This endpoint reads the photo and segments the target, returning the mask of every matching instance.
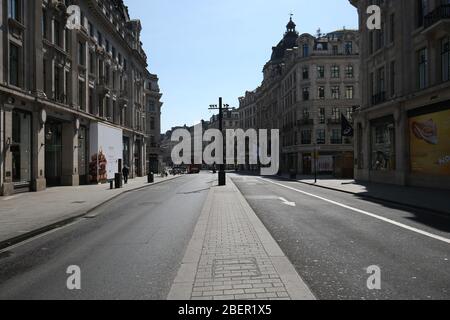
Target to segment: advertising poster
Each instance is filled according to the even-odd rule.
[[[115,175],[119,170],[118,166],[119,164],[119,160],[123,158],[123,134],[122,130],[97,123],[91,124],[90,133],[90,139],[91,143],[90,148],[90,152],[89,173],[90,181],[94,183],[103,182],[114,179]]]
[[[410,138],[411,164],[412,172],[435,175],[450,175],[450,109],[448,110],[410,118]]]

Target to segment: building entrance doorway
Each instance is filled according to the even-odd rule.
[[[12,143],[10,148],[12,155],[12,179],[14,186],[15,192],[19,192],[23,191],[26,192],[30,190],[31,180],[31,158],[32,154],[31,145],[31,120],[32,116],[30,113],[18,110],[14,110],[12,116]]]
[[[49,187],[61,185],[62,169],[62,123],[55,120],[49,119],[45,126],[45,138],[46,142],[45,149],[45,172],[47,184]]]

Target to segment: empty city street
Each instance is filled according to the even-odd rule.
[[[62,228],[0,253],[0,299],[143,299],[158,300],[166,298],[181,261],[214,177],[209,174],[186,176],[124,195],[93,212],[71,225]],[[70,291],[65,285],[68,277],[67,268],[72,265],[80,266],[81,272],[81,290]]]
[[[274,295],[278,289],[284,297],[293,296],[288,284],[273,270],[278,270],[271,253],[276,244],[267,246],[268,241],[252,217],[240,216],[241,204],[229,197],[239,197],[237,190],[217,188],[217,176],[203,171],[200,175],[189,175],[125,194],[71,224],[16,245],[0,253],[0,299],[167,299],[176,277],[184,277],[181,266],[190,242],[201,239],[199,250],[204,252],[200,261],[208,261],[214,254],[212,280],[201,279],[209,274],[201,265],[194,271],[195,283],[186,296],[194,299],[207,298],[216,293],[223,298],[254,298]],[[278,244],[308,288],[303,287],[306,293],[319,299],[449,299],[448,287],[450,276],[450,218],[387,203],[370,201],[348,194],[319,188],[277,178],[267,178],[233,173],[229,176],[250,206]],[[262,270],[263,274],[246,282],[239,276],[217,279],[217,261],[227,261],[221,252],[229,252],[231,259],[246,259],[254,262],[254,270]],[[66,283],[69,276],[66,272],[69,266],[79,266],[81,271],[81,290],[68,290]],[[381,289],[369,290],[367,269],[373,265],[381,269]],[[264,270],[268,271],[269,288],[262,288],[264,281]],[[203,225],[205,229],[203,236],[194,231]],[[215,190],[215,198],[207,199],[211,191]],[[250,286],[262,281],[259,289]],[[248,294],[261,289],[259,296]],[[218,227],[224,230],[215,235]]]
[[[262,178],[254,176],[233,175],[233,180],[241,191],[251,206],[294,265],[300,275],[315,295],[320,299],[450,299],[450,219],[427,212],[404,208],[381,202],[376,203],[347,194],[274,178]],[[381,270],[381,290],[369,290],[366,283],[370,276],[366,269],[371,266],[378,266]]]

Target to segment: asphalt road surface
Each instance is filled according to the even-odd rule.
[[[212,182],[216,176],[205,173],[198,175],[186,176],[124,195],[103,206],[88,216],[70,225],[20,245],[0,254],[0,299],[166,299],[173,280],[176,275]],[[69,276],[66,272],[68,267],[74,265],[81,269],[81,290],[68,291],[66,283]]]
[[[322,299],[450,299],[450,219],[427,212],[419,211],[382,202],[377,203],[362,199],[356,196],[279,179],[262,179],[257,177],[233,175],[233,180],[250,204],[317,298]],[[381,290],[370,290],[367,285],[370,275],[366,272],[369,266],[378,266],[381,272]]]

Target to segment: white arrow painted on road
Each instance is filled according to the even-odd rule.
[[[248,196],[247,199],[254,200],[280,200],[284,204],[292,207],[296,207],[296,203],[295,202],[291,202],[282,197],[273,196],[267,195],[258,195],[254,196]]]
[[[296,206],[296,203],[294,202],[290,202],[285,199],[281,197],[278,198],[284,203],[284,204],[289,206],[294,207]]]

